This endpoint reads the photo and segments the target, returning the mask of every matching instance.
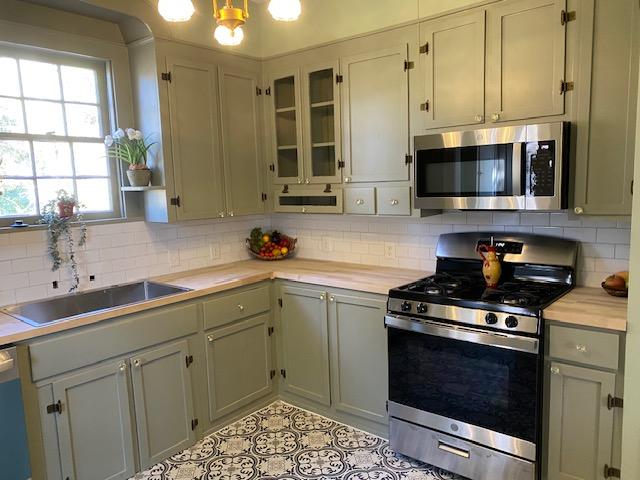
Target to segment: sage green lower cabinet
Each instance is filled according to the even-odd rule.
[[[189,356],[188,344],[187,340],[183,340],[146,351],[131,357],[131,371],[138,435],[141,468],[146,468],[192,445],[196,441],[193,409],[193,401],[189,366],[192,360]]]
[[[267,313],[223,327],[206,334],[207,349],[206,353],[207,371],[207,381],[209,396],[209,414],[211,422],[232,412],[272,392],[270,321],[271,315]]]
[[[362,296],[329,293],[329,324],[330,338],[332,393],[333,405],[337,410],[362,417],[380,423],[387,423],[386,403],[388,396],[387,332],[384,325],[384,317],[386,310],[386,302],[382,299],[374,299]]]
[[[611,465],[614,418],[613,410],[608,409],[607,402],[608,395],[615,393],[616,373],[553,362],[551,366],[548,455],[549,455],[548,480],[604,480],[605,465]]]
[[[56,421],[62,476],[71,480],[108,480],[127,479],[135,475],[134,447],[127,364],[118,360],[97,365],[80,373],[75,373],[61,378],[52,383],[55,403],[60,406]]]
[[[329,372],[329,357],[326,291],[316,289],[288,286],[282,286],[280,292],[282,304],[280,315],[282,355],[282,372],[284,389],[289,392],[327,406],[331,404]]]

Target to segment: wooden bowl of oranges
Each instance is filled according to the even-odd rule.
[[[282,260],[294,256],[297,241],[298,240],[281,233],[276,230],[264,232],[259,228],[255,228],[251,231],[250,238],[246,238],[246,244],[250,254],[254,257],[261,260],[272,261]]]

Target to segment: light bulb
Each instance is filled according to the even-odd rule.
[[[244,37],[244,33],[241,27],[239,26],[232,30],[227,27],[223,25],[219,25],[215,30],[214,35],[215,39],[222,45],[231,46],[235,46],[239,45],[242,41]]]
[[[299,18],[302,9],[300,0],[270,0],[268,10],[274,19],[280,21],[294,21]]]
[[[158,10],[160,14],[166,21],[173,22],[184,22],[189,20],[195,12],[195,9],[191,0],[159,0],[158,5]]]

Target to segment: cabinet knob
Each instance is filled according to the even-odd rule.
[[[479,114],[475,116],[476,123],[477,122],[482,122],[484,120],[484,116]]]
[[[134,367],[138,368],[142,365],[142,361],[139,359],[135,359],[133,363]]]
[[[213,335],[208,335],[207,338],[207,340],[209,343],[213,343],[214,342],[214,338]]]
[[[360,205],[359,206],[364,204],[366,202],[362,199],[358,199],[355,201],[356,205]]]
[[[493,122],[500,120],[500,114],[498,113],[493,113],[491,119],[492,117],[492,121],[495,121]]]
[[[297,183],[300,184],[304,181],[303,180],[302,178],[297,178]]]
[[[329,301],[331,302],[335,302],[335,298],[334,296],[330,296]]]
[[[587,348],[586,345],[578,344],[576,346],[576,350],[581,353],[585,353],[587,352]]]
[[[306,208],[304,207],[302,207],[301,211],[303,212],[301,213],[306,213]]]
[[[319,298],[324,301],[326,299],[326,295],[323,293],[322,293]]]
[[[345,183],[349,183],[351,182],[351,178],[349,177],[345,177],[344,180]]]
[[[118,369],[121,372],[125,372],[127,369],[127,363],[125,362],[123,362],[119,364]]]
[[[575,207],[574,209],[574,213],[578,215],[582,215],[584,213],[584,209],[581,207]]]
[[[310,184],[310,179],[308,178],[306,179],[305,180],[305,184]]]
[[[396,199],[391,199],[390,202],[391,205],[394,206],[398,205],[399,203],[400,202]]]
[[[553,375],[558,375],[560,374],[560,370],[559,367],[554,367],[556,366],[552,367],[551,368],[550,370]]]
[[[244,311],[245,307],[241,304],[238,304],[237,307],[241,312]]]
[[[228,213],[229,217],[234,217],[234,212],[230,212]]]
[[[219,214],[218,214],[220,218],[224,218],[225,217],[225,213],[223,212],[219,212]]]

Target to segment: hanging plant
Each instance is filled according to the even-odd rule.
[[[75,252],[76,242],[73,235],[72,227],[79,223],[80,235],[76,246],[82,246],[86,243],[87,227],[83,220],[82,214],[76,210],[81,206],[75,197],[69,194],[64,190],[58,190],[56,198],[47,203],[43,208],[42,217],[39,223],[46,224],[48,228],[47,251],[52,263],[52,271],[58,271],[63,263],[68,263],[72,277],[72,285],[68,293],[74,292],[78,288],[80,280]],[[66,255],[61,254],[59,247],[61,238],[66,242]]]

